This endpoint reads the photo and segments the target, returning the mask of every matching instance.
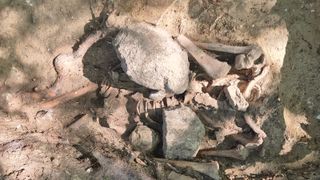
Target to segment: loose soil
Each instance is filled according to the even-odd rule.
[[[122,73],[110,73],[110,69],[120,70],[117,66],[119,62],[112,47],[111,42],[116,32],[112,33],[92,45],[82,59],[83,69],[82,75],[85,79],[95,83],[103,82],[105,76],[118,78],[118,84],[107,91],[107,98],[100,96],[105,87],[99,88],[100,92],[92,92],[62,104],[45,112],[24,112],[11,108],[19,104],[14,97],[19,97],[25,92],[40,92],[51,86],[57,75],[53,65],[54,58],[59,54],[73,51],[91,33],[103,26],[104,0],[54,0],[50,1],[34,0],[17,1],[3,0],[0,3],[0,137],[0,179],[147,179],[151,178],[165,179],[171,169],[164,163],[158,163],[151,158],[159,156],[160,152],[152,156],[140,154],[133,150],[128,140],[128,136],[140,120],[136,113],[136,104],[142,99],[146,89],[132,82]],[[229,0],[166,0],[162,1],[148,0],[119,0],[114,2],[116,11],[110,15],[107,21],[108,26],[121,27],[137,21],[144,21],[161,27],[175,36],[183,34],[195,41],[215,41],[232,45],[258,44],[263,50],[271,70],[262,87],[262,98],[253,105],[253,109],[261,114],[258,123],[268,136],[260,149],[254,152],[244,161],[237,161],[224,158],[214,158],[219,162],[223,179],[245,178],[254,179],[320,179],[320,141],[320,90],[320,65],[319,61],[320,49],[320,23],[316,20],[320,19],[320,1],[308,0],[233,1]],[[67,89],[80,88],[84,81],[77,81],[77,77],[64,85]],[[32,96],[26,96],[31,102]],[[156,118],[158,113],[151,114]]]

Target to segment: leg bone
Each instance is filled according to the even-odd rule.
[[[238,147],[234,149],[228,150],[204,150],[199,152],[198,155],[203,156],[211,156],[224,157],[231,158],[239,160],[246,160],[249,155],[249,150],[245,147],[241,145],[238,145]]]
[[[232,46],[219,43],[216,42],[212,43],[204,43],[196,42],[198,43],[194,43],[201,48],[208,50],[224,52],[228,53],[237,54],[235,61],[235,68],[238,70],[251,68],[254,64],[254,60],[255,61],[262,56],[263,52],[261,48],[260,47],[256,45],[246,46]]]
[[[215,79],[226,76],[232,67],[225,62],[222,62],[210,56],[204,52],[193,43],[193,42],[183,35],[179,35],[177,39],[180,44],[189,52],[211,78]]]

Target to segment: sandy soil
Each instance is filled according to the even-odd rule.
[[[134,92],[137,88],[142,92],[146,91],[120,74],[114,74],[122,83],[108,91],[108,99],[98,96],[99,92],[91,92],[83,96],[62,104],[45,113],[27,113],[15,108],[20,103],[15,100],[25,92],[40,92],[51,86],[57,76],[53,64],[54,59],[59,53],[72,52],[88,34],[101,26],[99,16],[104,8],[104,0],[72,0],[68,1],[58,0],[47,1],[35,0],[16,1],[2,0],[0,4],[0,121],[0,179],[132,179],[165,178],[168,173],[167,169],[163,169],[148,156],[139,156],[148,166],[136,160],[137,154],[128,142],[128,135],[139,121],[135,112],[135,107],[143,95]],[[296,1],[284,0],[257,1],[207,0],[166,0],[161,2],[150,0],[120,0],[115,2],[116,12],[109,16],[108,24],[115,27],[121,27],[136,21],[143,21],[154,24],[165,29],[173,35],[184,34],[193,40],[204,41],[217,41],[232,45],[257,44],[262,47],[271,70],[263,85],[263,99],[254,106],[261,116],[258,122],[268,136],[261,148],[250,156],[246,161],[233,161],[222,158],[217,158],[221,166],[221,176],[226,179],[240,178],[319,179],[320,117],[320,66],[319,62],[320,48],[320,25],[318,21],[320,17],[320,2],[315,0],[300,0]],[[101,82],[105,76],[111,76],[105,72],[116,67],[118,63],[115,53],[110,44],[115,33],[110,33],[107,37],[95,43],[82,58],[83,72],[79,72],[72,80],[64,83],[65,92],[79,87],[88,82]],[[32,96],[25,96],[26,101],[32,101]],[[78,82],[78,75],[84,78]]]

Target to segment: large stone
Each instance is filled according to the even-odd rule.
[[[131,143],[135,149],[144,152],[152,152],[156,147],[159,143],[160,139],[158,134],[153,130],[143,125],[138,125],[132,133],[129,138]]]
[[[163,126],[163,150],[164,154],[167,159],[190,159],[196,156],[199,149],[200,144],[205,134],[205,130],[204,126],[196,114],[188,107],[184,106],[173,109],[163,110],[163,119],[164,117]]]
[[[181,94],[187,89],[189,80],[189,63],[187,53],[181,49],[177,42],[174,41],[169,33],[161,29],[145,23],[139,23],[137,24],[130,25],[120,31],[114,41],[114,45],[121,63],[122,68],[130,78],[130,79],[139,84],[148,88],[162,92],[161,95],[170,94]]]

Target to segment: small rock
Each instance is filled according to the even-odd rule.
[[[138,125],[132,133],[129,138],[131,143],[135,149],[136,149],[143,152],[151,152],[155,149],[159,142],[160,141],[159,136],[155,131],[151,129],[146,126],[142,125]]]
[[[187,176],[180,174],[179,174],[173,171],[172,170],[168,176],[168,180],[194,180],[196,179],[189,177],[191,176]]]
[[[205,134],[205,130],[204,126],[196,114],[188,107],[184,106],[173,109],[163,110],[163,119],[164,117],[163,126],[163,151],[167,159],[190,159],[194,157],[197,153],[199,149],[200,144]]]
[[[320,114],[315,117],[317,118],[315,119],[320,120]]]
[[[249,104],[244,97],[241,92],[239,88],[235,85],[231,85],[224,89],[224,91],[225,93],[228,100],[228,101],[233,108],[240,111],[246,111],[249,105]]]
[[[120,31],[116,38],[115,37],[114,45],[121,63],[121,67],[131,80],[145,87],[162,92],[158,95],[164,96],[166,94],[181,94],[187,89],[189,81],[189,63],[187,53],[181,49],[177,42],[174,41],[169,33],[161,29],[145,23],[137,23],[129,26]]]

